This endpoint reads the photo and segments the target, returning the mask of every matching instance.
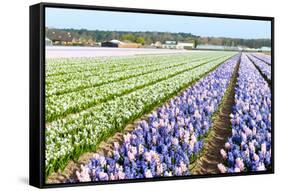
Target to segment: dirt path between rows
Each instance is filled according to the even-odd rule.
[[[220,154],[220,149],[224,148],[224,145],[227,140],[227,138],[231,136],[232,132],[231,130],[230,115],[232,111],[232,106],[234,105],[235,85],[237,81],[238,71],[240,63],[240,60],[239,60],[234,71],[228,90],[224,96],[222,104],[220,109],[215,118],[213,122],[213,126],[211,127],[209,135],[205,139],[204,148],[199,158],[196,159],[190,166],[191,174],[199,175],[208,174],[216,174],[220,173],[218,169],[217,164],[221,163],[223,162],[222,158]]]

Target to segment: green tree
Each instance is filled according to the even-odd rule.
[[[122,34],[121,40],[124,41],[128,41],[135,42],[136,38],[133,34],[124,34],[123,36]]]
[[[136,39],[136,43],[139,43],[143,45],[145,44],[145,39],[143,37],[139,37]]]

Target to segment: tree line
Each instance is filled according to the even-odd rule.
[[[127,41],[139,43],[143,45],[149,45],[158,41],[165,44],[165,41],[174,41],[187,42],[191,41],[195,43],[195,46],[199,44],[206,44],[226,46],[245,46],[251,48],[259,48],[263,46],[271,47],[271,39],[248,39],[236,38],[214,37],[202,37],[194,35],[190,33],[186,33],[178,32],[180,33],[162,32],[149,32],[151,31],[143,32],[117,31],[88,30],[86,29],[60,29],[46,28],[46,36],[49,37],[52,33],[56,32],[65,33],[70,33],[72,37],[85,41],[91,40],[97,42],[109,41],[115,39],[123,41]]]

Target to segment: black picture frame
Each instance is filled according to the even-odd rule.
[[[224,14],[177,11],[133,8],[97,6],[91,5],[59,4],[60,3],[41,3],[30,6],[30,40],[30,79],[29,84],[30,88],[29,105],[30,126],[29,133],[29,184],[36,187],[41,188],[66,187],[73,186],[98,185],[103,184],[129,183],[138,182],[147,182],[156,181],[175,180],[201,178],[239,176],[265,174],[273,174],[274,172],[274,123],[274,17]],[[121,12],[148,13],[170,15],[195,16],[202,17],[228,18],[239,19],[256,20],[271,21],[271,71],[272,113],[271,118],[272,124],[272,167],[270,170],[258,172],[248,172],[219,174],[194,175],[175,177],[165,177],[148,179],[120,180],[112,181],[90,182],[85,183],[49,184],[45,184],[45,130],[44,132],[45,124],[45,8],[64,8],[71,9],[92,10],[115,11]]]

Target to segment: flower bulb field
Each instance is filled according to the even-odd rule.
[[[104,57],[58,58],[53,57],[46,60],[45,81],[45,168],[46,182],[51,183],[80,182],[151,178],[158,177],[250,172],[271,170],[272,166],[271,144],[271,56],[260,53],[242,53],[227,51],[189,51],[187,52],[113,56]]]

